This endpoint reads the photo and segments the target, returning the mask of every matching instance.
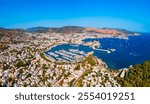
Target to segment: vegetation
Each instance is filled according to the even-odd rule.
[[[96,65],[97,62],[96,61],[94,58],[94,56],[90,55],[83,60],[83,64],[86,63],[90,64],[92,66]]]
[[[80,64],[79,64],[73,69],[76,70],[80,70]]]
[[[84,78],[86,76],[90,73],[92,72],[92,66],[96,65],[97,63],[97,61],[96,61],[94,56],[90,55],[89,56],[85,58],[82,62],[80,62],[82,65],[81,66],[86,66],[84,65],[89,64],[90,65],[82,75],[75,83],[74,85],[78,87],[82,87],[83,86],[82,81]],[[74,71],[75,70],[81,69],[80,68],[80,64],[79,64],[75,67]]]
[[[45,64],[43,64],[42,67],[42,69],[48,69],[49,67]]]
[[[48,62],[52,62],[48,59],[47,59],[43,53],[40,53],[40,57],[47,61]]]
[[[30,65],[31,64],[31,60],[25,61],[19,60],[15,66],[19,68],[21,67],[25,67]]]
[[[89,69],[87,69],[82,75],[75,83],[75,86],[80,87],[84,86],[82,85],[82,81],[84,78],[86,76],[93,71],[92,70],[91,68]]]
[[[73,87],[73,85],[76,80],[75,78],[68,83],[69,87]]]
[[[65,62],[55,62],[55,64],[60,65],[68,64]]]
[[[64,76],[65,78],[69,76],[70,75],[72,74],[69,72],[65,73]]]
[[[28,73],[26,77],[27,78],[29,78],[33,75],[30,73]]]
[[[150,61],[146,61],[146,62],[143,63],[145,64],[138,64],[131,68],[129,70],[125,78],[121,78],[118,76],[117,75],[116,79],[121,86],[130,87],[150,87]]]
[[[7,70],[9,67],[8,63],[7,65],[6,63],[7,62],[3,63],[3,70]]]

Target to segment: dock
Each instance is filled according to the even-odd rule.
[[[108,53],[112,53],[111,52],[110,50],[102,49],[95,49],[93,50],[103,51]]]
[[[76,49],[69,49],[68,51],[66,50],[61,49],[63,50],[58,50],[53,52],[49,52],[45,55],[48,56],[52,61],[52,59],[60,62],[62,61],[71,62],[80,62],[78,61],[82,60],[82,58],[87,54],[83,51],[80,51]]]

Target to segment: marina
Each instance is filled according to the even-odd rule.
[[[58,47],[56,46],[57,47],[53,47],[51,51],[49,50],[44,53],[45,54],[50,58],[56,61],[63,62],[78,62],[82,60],[86,55],[87,53],[83,51],[77,50],[79,49],[69,48],[65,50],[64,48],[61,48],[57,50],[54,49]],[[71,47],[73,46],[71,45],[67,44]]]
[[[44,53],[52,59],[56,61],[74,62],[78,62],[82,60],[89,52],[93,52],[93,55],[103,60],[107,64],[109,68],[114,69],[125,68],[135,64],[144,62],[144,60],[146,60],[150,59],[150,54],[149,56],[150,50],[149,51],[150,47],[149,39],[150,37],[143,35],[139,36],[129,36],[128,39],[110,38],[100,38],[102,39],[96,38],[82,40],[84,41],[84,45],[74,44],[63,44],[53,47],[45,52]]]

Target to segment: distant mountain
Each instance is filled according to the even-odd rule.
[[[95,28],[89,27],[73,26],[65,26],[63,27],[56,28],[44,27],[35,27],[29,28],[25,30],[21,29],[9,29],[1,28],[0,26],[0,33],[3,31],[18,31],[20,32],[18,33],[23,32],[27,31],[25,32],[38,33],[45,33],[49,32],[54,33],[71,34],[78,33],[97,33],[111,35],[124,35],[128,36],[130,34],[135,35],[134,33],[136,32],[129,31],[124,29],[112,28]]]
[[[10,42],[11,41],[18,36],[20,36],[24,35],[24,32],[26,32],[22,29],[10,29],[0,28],[0,42]]]
[[[133,32],[126,30],[120,29],[106,28],[85,28],[84,31],[86,33],[98,33],[102,34],[113,35],[118,36],[116,35],[120,36],[118,35],[124,35],[128,36],[129,34],[133,34],[133,36],[135,32]]]
[[[54,29],[55,30],[51,29],[57,33],[82,33],[85,28],[84,27],[76,26],[65,26],[60,28],[56,28]]]
[[[134,34],[135,32],[130,31],[123,29],[119,29],[117,28],[115,29],[126,34]]]
[[[109,34],[107,35],[111,34],[115,34],[119,35],[124,34],[128,35],[129,34],[133,34],[135,33],[124,29],[112,28],[92,28],[77,26],[65,26],[63,27],[57,28],[41,27],[34,27],[26,29],[27,32],[31,32],[42,33],[52,32],[53,33],[63,33],[67,34],[78,33],[94,33]]]
[[[18,29],[20,28],[16,29],[11,29],[0,27],[0,32],[5,32],[12,31],[25,32],[25,30],[23,29]]]
[[[6,28],[0,27],[0,31],[1,29],[5,29]]]
[[[31,32],[44,33],[49,32],[47,31],[58,33],[81,33],[82,32],[84,28],[83,27],[75,26],[63,26],[65,27],[56,28],[42,27],[34,27],[26,29],[27,32]]]
[[[43,33],[48,32],[49,28],[47,27],[34,27],[26,29],[27,32],[32,32]]]

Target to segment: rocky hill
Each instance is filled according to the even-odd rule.
[[[17,40],[17,37],[27,37],[24,35],[25,30],[21,29],[10,29],[0,28],[0,42],[2,43],[6,43],[13,42],[15,38],[18,42],[19,40]],[[25,39],[20,40],[23,41]],[[19,39],[20,39],[21,38],[19,38]]]
[[[24,32],[37,33],[48,33],[46,32],[55,33],[69,34],[80,33],[94,33],[106,35],[113,35],[115,36],[124,35],[128,36],[130,34],[134,34],[134,32],[129,31],[121,29],[104,28],[91,28],[87,27],[73,26],[66,26],[58,28],[40,27],[35,27],[29,28],[25,30],[21,29],[10,29],[0,28],[0,38],[1,42],[5,41],[4,42],[10,41],[13,38],[17,36],[22,36]]]
[[[84,27],[74,26],[63,26],[65,27],[55,28],[41,27],[35,27],[26,29],[27,32],[33,32],[44,33],[49,32],[62,33],[70,33],[68,34],[73,33],[81,33],[85,28]]]
[[[35,27],[27,29],[26,30],[27,32],[31,32],[44,33],[48,32],[57,33],[63,33],[67,34],[78,33],[97,33],[111,35],[123,35],[134,34],[134,32],[129,31],[122,29],[105,28],[91,28],[87,27],[73,26],[63,26],[65,27],[56,28],[40,27]]]

